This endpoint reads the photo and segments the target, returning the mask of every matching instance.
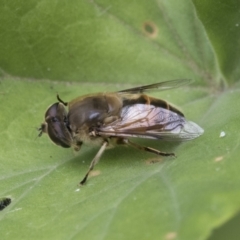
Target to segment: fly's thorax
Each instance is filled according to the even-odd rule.
[[[106,100],[106,102],[108,106],[108,116],[119,116],[120,114],[120,112],[123,106],[123,102],[121,97],[116,93],[108,93],[110,94],[105,94],[104,96]]]
[[[122,106],[122,102],[118,95],[114,93],[105,94],[100,92],[99,94],[89,95],[74,100],[69,103],[69,109],[68,118],[70,125],[70,127],[73,132],[77,132],[80,129],[85,125],[89,127],[89,128],[98,126],[104,124],[105,119],[109,119],[109,117],[113,116],[120,115],[120,111]]]

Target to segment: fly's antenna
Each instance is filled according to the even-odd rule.
[[[68,104],[68,103],[63,101],[59,96],[59,94],[57,94],[57,100],[63,104],[65,106],[69,105]]]

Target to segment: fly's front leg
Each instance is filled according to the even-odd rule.
[[[73,146],[73,147],[75,151],[79,151],[83,143],[81,141],[77,141]]]
[[[127,139],[124,139],[124,143],[137,149],[147,151],[158,155],[165,156],[175,156],[175,154],[174,153],[170,153],[162,152],[153,148],[142,146],[132,142]]]
[[[101,147],[98,152],[94,158],[91,163],[88,171],[83,179],[80,183],[80,185],[83,185],[86,181],[90,172],[92,171],[94,167],[99,161],[101,156],[106,148],[108,144],[108,142],[106,141],[104,141]]]

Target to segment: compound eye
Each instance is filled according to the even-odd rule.
[[[65,148],[67,148],[71,147],[71,143],[72,141],[71,136],[66,127],[66,126],[58,122],[58,123],[55,122],[54,124],[48,125],[48,134],[51,140],[56,144]]]
[[[54,143],[63,147],[67,148],[71,147],[72,142],[72,138],[70,130],[67,127],[68,123],[67,116],[67,112],[63,104],[58,102],[49,107],[45,114],[45,119],[47,127],[47,132],[50,138]]]
[[[54,123],[59,122],[57,118],[56,117],[53,117],[49,120],[52,120],[50,121]]]

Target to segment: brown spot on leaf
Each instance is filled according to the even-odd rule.
[[[167,240],[172,240],[176,239],[177,235],[177,233],[175,232],[170,232],[166,234],[164,239]]]
[[[219,156],[215,158],[214,161],[217,162],[222,161],[224,157],[223,156]]]
[[[97,176],[101,174],[101,171],[97,170],[93,170],[95,171],[91,171],[89,175],[89,176],[93,176],[93,177]]]
[[[147,21],[143,23],[143,30],[144,34],[151,38],[156,38],[158,34],[158,28],[155,23],[154,23],[150,21]]]
[[[162,158],[150,158],[146,160],[146,164],[149,165],[154,164],[160,162],[162,162]]]

